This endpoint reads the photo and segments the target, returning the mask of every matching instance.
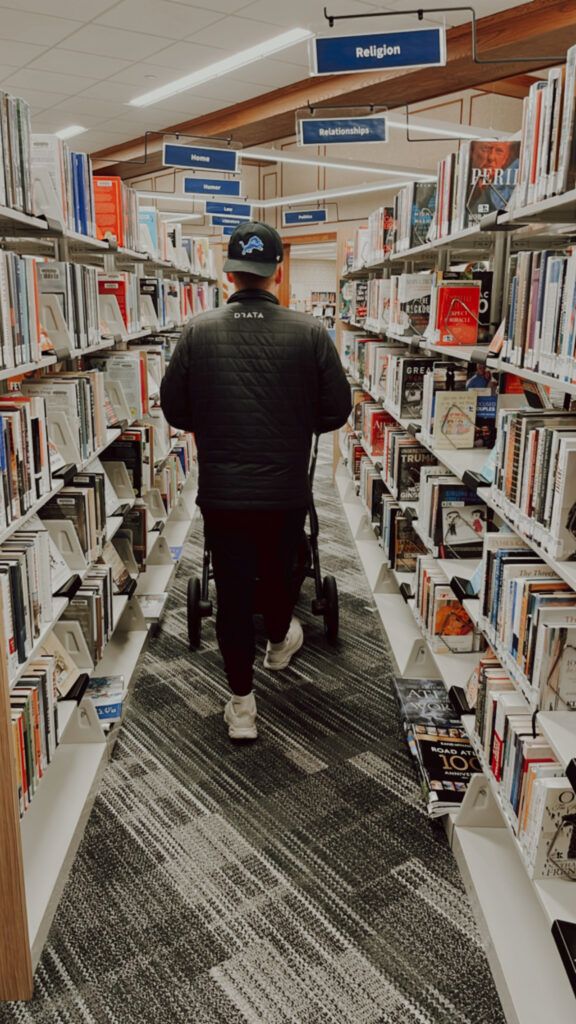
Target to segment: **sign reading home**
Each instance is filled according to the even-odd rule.
[[[163,143],[163,162],[165,166],[183,167],[188,169],[195,168],[206,170],[217,170],[237,173],[238,161],[238,152],[228,149],[216,149],[170,143]]]
[[[239,197],[241,184],[240,180],[234,180],[195,178],[184,177],[184,192],[189,194],[218,196],[219,195]]]
[[[327,213],[326,209],[311,209],[300,211],[286,211],[283,215],[283,222],[285,226],[308,223],[317,223],[326,221]]]
[[[300,133],[300,145],[320,144],[383,142],[387,141],[386,128],[386,121],[384,117],[361,117],[355,118],[346,118],[312,119],[303,119],[299,121]]]
[[[425,28],[402,31],[349,36],[316,37],[314,41],[312,75],[333,74],[395,69],[419,66],[440,66],[446,64],[446,47],[445,30],[441,28]]]

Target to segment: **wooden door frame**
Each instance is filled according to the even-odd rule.
[[[283,236],[282,240],[284,247],[283,276],[279,292],[279,300],[281,305],[289,307],[291,293],[290,270],[291,250],[294,245],[315,244],[338,241],[338,235],[336,229],[332,232],[324,232],[312,234],[292,235]]]

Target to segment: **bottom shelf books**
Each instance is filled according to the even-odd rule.
[[[482,770],[463,726],[453,710],[443,683],[439,680],[399,678],[395,676],[393,683],[400,708],[400,712],[410,751],[416,763],[429,816],[435,817],[456,809],[463,800],[471,775]]]

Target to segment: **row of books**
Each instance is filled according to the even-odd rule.
[[[485,364],[464,363],[434,360],[423,375],[421,412],[422,430],[437,450],[454,450],[472,448],[493,448],[496,437],[496,421],[499,404],[501,408],[505,398],[498,393],[499,379]]]
[[[30,215],[34,213],[34,199],[31,166],[30,143],[31,132],[30,123],[30,106],[24,99],[15,97],[6,92],[0,91],[0,148],[1,152],[0,165],[0,205],[6,206]]]
[[[530,707],[498,660],[490,651],[480,661],[477,672],[478,688],[475,715],[475,732],[482,750],[484,761],[495,782],[507,818],[517,838],[526,868],[532,879],[575,879],[576,873],[574,811],[576,797],[547,739],[539,730]]]
[[[576,680],[573,657],[575,593],[519,536],[509,533],[495,533],[485,537],[483,556],[483,577],[480,589],[480,609],[482,625],[490,642],[513,677],[522,687],[533,707],[548,710],[571,710],[576,708]]]
[[[483,638],[476,628],[468,613],[456,596],[446,574],[436,559],[427,555],[418,556],[414,583],[415,615],[432,650],[442,653],[454,653],[471,652],[482,648]]]
[[[137,192],[117,176],[108,176],[95,174],[92,179],[93,184],[96,231],[96,237],[101,240],[112,240],[120,247],[135,250],[140,249],[140,228]]]
[[[533,83],[523,103],[522,129],[519,162],[519,180],[513,206],[523,207],[574,188],[576,184],[576,134],[575,123],[576,101],[576,46],[572,46],[567,50],[565,66],[550,68],[547,79]]]
[[[34,183],[34,198],[36,210],[46,213],[68,230],[90,237],[96,237],[95,203],[91,160],[89,154],[73,152],[68,145],[55,135],[47,134],[32,134],[30,142],[31,175]]]
[[[478,558],[482,555],[484,539],[494,517],[493,512],[478,496],[475,490],[468,487],[457,477],[441,466],[422,467],[420,475],[420,489],[417,508],[418,533],[425,540],[428,552],[443,559],[456,558]]]
[[[504,409],[500,412],[494,462],[494,498],[503,510],[514,516],[520,528],[542,545],[553,558],[564,559],[571,557],[576,550],[576,432],[576,414],[552,408],[548,409]]]
[[[45,346],[42,338],[39,311],[37,262],[31,259],[21,257],[12,252],[0,251],[0,368],[7,369],[38,361]]]
[[[87,459],[106,443],[105,397],[104,376],[93,369],[87,369],[80,371],[66,371],[42,376],[22,378],[21,389],[23,397],[19,401],[31,403],[32,398],[41,398],[45,401],[47,429],[52,467],[59,468],[66,459],[66,450],[71,441],[76,448],[76,458],[67,460],[78,463]]]
[[[94,267],[56,261],[46,261],[37,264],[40,323],[54,350],[64,353],[83,350],[100,342],[98,295],[98,270]]]
[[[501,354],[503,359],[515,365],[548,373],[563,380],[572,381],[576,379],[576,253],[560,252],[556,250],[534,251],[522,251],[512,255],[509,262],[506,313],[506,337]]]
[[[364,239],[364,250],[357,256],[363,261],[360,266],[366,265],[370,266],[381,262],[392,253],[395,233],[395,220],[393,207],[380,206],[368,216],[367,235]]]
[[[53,757],[59,740],[58,725],[58,711],[56,703],[56,678],[55,659],[47,655],[39,655],[28,667],[27,671],[10,693],[10,711],[13,734],[13,746],[17,784],[17,796],[20,816],[27,810]]]
[[[0,530],[6,527],[29,511],[37,500],[51,491],[52,485],[46,406],[43,397],[22,394],[14,392],[0,397]]]
[[[2,649],[9,681],[14,679],[19,667],[31,655],[34,644],[47,624],[52,621],[53,613],[49,543],[46,531],[26,530],[19,531],[0,545],[0,587],[2,595],[2,622],[3,638]]]
[[[341,279],[339,289],[339,318],[343,323],[360,324],[365,321],[367,313],[367,302],[368,284],[367,280],[362,279],[356,280],[351,280]]]

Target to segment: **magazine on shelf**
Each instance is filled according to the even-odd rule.
[[[472,774],[480,772],[481,768],[463,726],[453,710],[442,680],[393,678],[393,685],[399,705],[401,718],[410,751],[415,761],[429,815],[435,817],[456,809],[462,802]]]

